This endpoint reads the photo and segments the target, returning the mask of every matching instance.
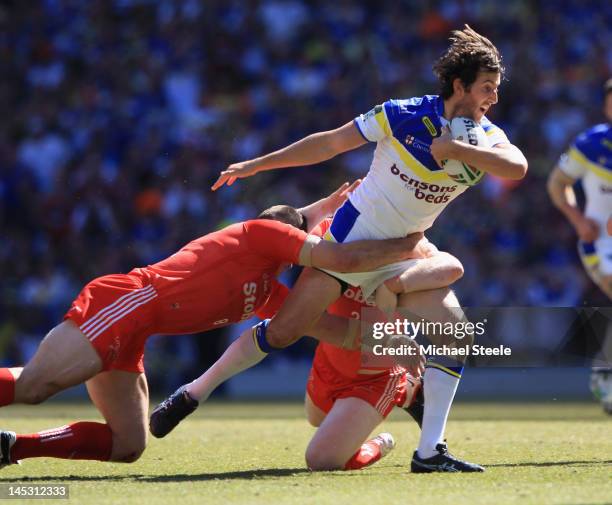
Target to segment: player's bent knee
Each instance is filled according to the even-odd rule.
[[[35,405],[42,403],[52,396],[61,391],[61,387],[56,384],[49,382],[44,382],[39,384],[33,383],[29,383],[25,381],[21,381],[19,391],[20,389],[19,397],[16,399],[21,403]]]
[[[131,463],[137,461],[145,450],[148,439],[148,430],[146,425],[142,425],[135,426],[133,425],[128,428],[120,429],[117,431],[113,430],[113,447],[110,461],[126,463]]]
[[[281,349],[289,346],[297,341],[299,337],[294,337],[290,331],[286,331],[280,330],[274,325],[270,324],[267,329],[266,336],[266,340],[270,346],[274,348]]]
[[[132,442],[113,449],[113,453],[111,457],[111,461],[115,462],[126,463],[132,463],[136,461],[140,458],[144,451],[146,447],[146,441],[140,441],[136,443]]]
[[[344,467],[344,463],[339,461],[335,456],[319,448],[316,449],[309,447],[306,452],[305,458],[307,467],[312,471],[328,471],[341,469]]]

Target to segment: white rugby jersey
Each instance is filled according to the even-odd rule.
[[[369,172],[355,192],[350,195],[350,201],[359,214],[360,222],[371,231],[370,236],[380,238],[391,238],[404,236],[409,233],[428,229],[446,206],[468,187],[453,182],[437,164],[430,153],[432,139],[441,135],[441,128],[449,123],[443,116],[443,98],[433,95],[406,99],[390,100],[355,118],[354,123],[366,140],[377,143]],[[480,124],[486,132],[492,146],[509,142],[504,132],[484,117]],[[339,237],[333,237],[340,242],[344,240]]]
[[[607,238],[606,231],[606,223],[612,212],[612,126],[608,124],[601,124],[593,127],[579,135],[567,152],[562,155],[559,161],[559,167],[565,174],[574,179],[581,180],[586,200],[585,215],[599,223],[600,227],[600,238]]]

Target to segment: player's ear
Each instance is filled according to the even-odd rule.
[[[460,78],[456,77],[458,78],[453,79],[453,94],[458,98],[462,98],[466,92],[466,88],[464,87],[463,83]]]

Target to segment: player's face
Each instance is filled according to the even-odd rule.
[[[474,83],[467,89],[462,87],[463,91],[462,96],[457,104],[456,115],[470,117],[479,122],[488,111],[490,107],[498,102],[498,89],[501,79],[499,73],[491,72],[480,72]]]

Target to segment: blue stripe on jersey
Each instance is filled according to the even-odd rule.
[[[346,238],[353,227],[360,213],[352,204],[348,199],[336,212],[330,227],[330,231],[337,242],[342,243]]]
[[[594,244],[595,243],[591,243],[579,242],[579,247],[582,254],[587,255],[596,254],[596,250]]]
[[[575,143],[575,147],[591,162],[601,167],[606,170],[612,171],[612,125],[608,124],[599,124],[585,131],[578,136]]]

